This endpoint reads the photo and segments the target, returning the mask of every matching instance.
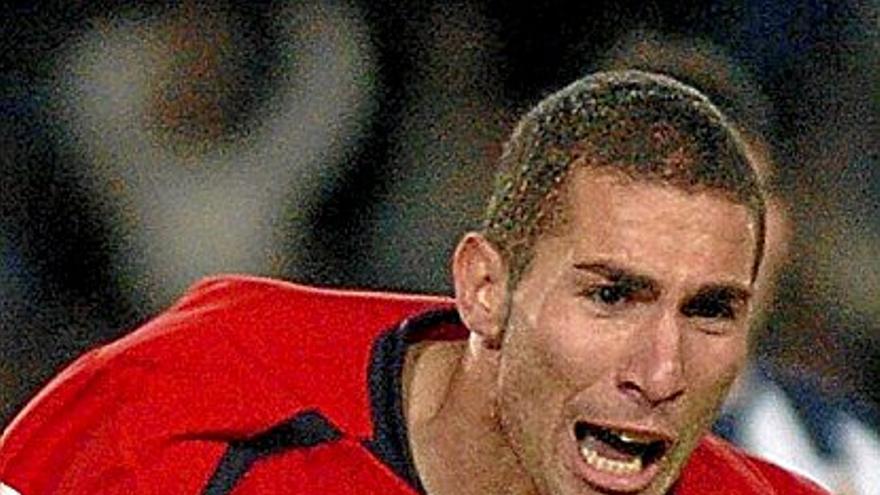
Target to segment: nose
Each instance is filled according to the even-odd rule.
[[[643,327],[632,336],[632,352],[624,364],[618,379],[618,386],[621,391],[634,399],[652,406],[673,402],[685,392],[686,382],[684,377],[682,347],[682,334],[675,311],[665,311],[652,318],[648,318]]]

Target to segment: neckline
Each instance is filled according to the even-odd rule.
[[[384,332],[374,341],[368,373],[368,385],[373,426],[373,436],[363,443],[373,454],[420,495],[428,495],[416,469],[410,445],[404,412],[403,395],[403,374],[407,351],[411,345],[429,340],[457,340],[466,338],[467,332],[454,308],[445,308],[425,312],[405,320],[398,325]]]

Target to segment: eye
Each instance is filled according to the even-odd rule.
[[[621,284],[608,284],[590,287],[582,293],[593,302],[605,306],[616,306],[631,298],[632,292],[631,288]]]
[[[699,295],[687,302],[681,309],[682,314],[688,317],[692,317],[714,319],[733,320],[736,316],[736,310],[729,298],[716,295],[707,295]]]

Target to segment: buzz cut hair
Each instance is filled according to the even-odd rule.
[[[538,238],[565,224],[564,186],[573,169],[587,167],[616,174],[629,180],[667,185],[692,193],[708,191],[747,207],[755,223],[757,242],[752,278],[756,277],[763,257],[765,229],[765,203],[764,194],[749,146],[734,125],[698,90],[668,76],[635,70],[598,72],[582,78],[543,100],[520,120],[504,147],[493,192],[484,216],[482,233],[499,250],[507,265],[510,283],[515,286],[530,264]]]

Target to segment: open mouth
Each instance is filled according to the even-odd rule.
[[[573,428],[580,460],[582,475],[593,484],[620,491],[634,491],[647,486],[658,472],[659,462],[669,450],[673,441],[664,434],[602,426],[578,420]]]

